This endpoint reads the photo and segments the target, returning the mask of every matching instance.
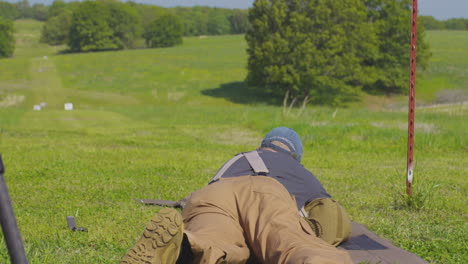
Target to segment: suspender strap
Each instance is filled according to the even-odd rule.
[[[304,207],[304,206],[300,209],[299,213],[300,215],[307,218],[308,217],[309,217],[308,213],[307,212]]]
[[[256,175],[263,175],[265,176],[269,174],[269,171],[265,164],[263,160],[259,155],[257,151],[256,150],[254,151],[248,152],[243,154],[246,158],[250,165],[254,171]]]
[[[254,171],[255,175],[268,175],[269,171],[265,164],[263,160],[259,155],[257,151],[255,151],[257,150],[245,153],[241,153],[232,158],[223,165],[223,166],[211,180],[210,183],[218,180],[236,161],[245,156],[247,160],[250,165]]]
[[[232,158],[223,165],[223,166],[211,180],[210,183],[218,180],[227,170],[228,169],[232,166],[232,164],[242,157],[243,157],[243,154],[239,154]]]

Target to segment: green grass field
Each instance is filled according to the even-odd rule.
[[[17,47],[14,58],[0,60],[0,149],[6,168],[5,176],[30,263],[117,263],[140,235],[146,223],[159,208],[137,204],[133,198],[179,199],[204,186],[224,162],[236,153],[257,147],[262,137],[274,126],[290,126],[302,136],[305,149],[303,164],[317,176],[332,195],[344,205],[354,221],[367,225],[371,230],[432,263],[462,263],[468,259],[467,196],[468,136],[467,105],[459,103],[418,109],[416,115],[416,133],[414,197],[410,200],[404,196],[406,163],[407,115],[404,108],[384,107],[382,101],[405,106],[401,98],[373,98],[371,103],[364,101],[360,107],[343,108],[309,107],[302,112],[296,108],[287,113],[279,106],[270,105],[245,91],[243,81],[246,75],[246,46],[243,36],[228,36],[184,39],[184,45],[172,48],[77,54],[58,54],[63,47],[51,47],[37,43],[41,24],[33,21],[16,21]],[[468,32],[428,31],[428,38],[432,47],[433,57],[429,68],[418,76],[418,94],[429,104],[445,89],[468,91]],[[66,216],[76,216],[77,226],[89,228],[87,233],[67,230]],[[0,263],[9,263],[5,243],[0,240]],[[75,111],[63,111],[63,103],[73,102]],[[42,111],[33,111],[33,104],[48,103]]]

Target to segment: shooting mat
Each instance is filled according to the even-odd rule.
[[[338,248],[342,250],[346,250],[351,256],[354,263],[378,264],[392,264],[396,263],[403,264],[425,264],[429,263],[425,261],[418,256],[395,246],[389,241],[381,238],[367,229],[364,225],[353,222],[352,227],[353,231],[350,239],[339,246]]]

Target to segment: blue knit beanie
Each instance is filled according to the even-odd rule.
[[[268,147],[278,151],[285,152],[289,154],[294,158],[300,162],[303,154],[303,149],[301,140],[299,136],[293,129],[285,127],[277,127],[272,130],[266,135],[261,144],[261,147]],[[273,141],[278,141],[288,146],[291,151],[286,150],[276,145],[272,144]]]

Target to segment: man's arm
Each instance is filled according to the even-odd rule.
[[[304,210],[307,215],[306,218],[307,220],[318,237],[330,244],[336,246],[348,239],[351,233],[351,221],[345,210],[334,200],[330,198],[319,198],[309,202],[304,206]]]

